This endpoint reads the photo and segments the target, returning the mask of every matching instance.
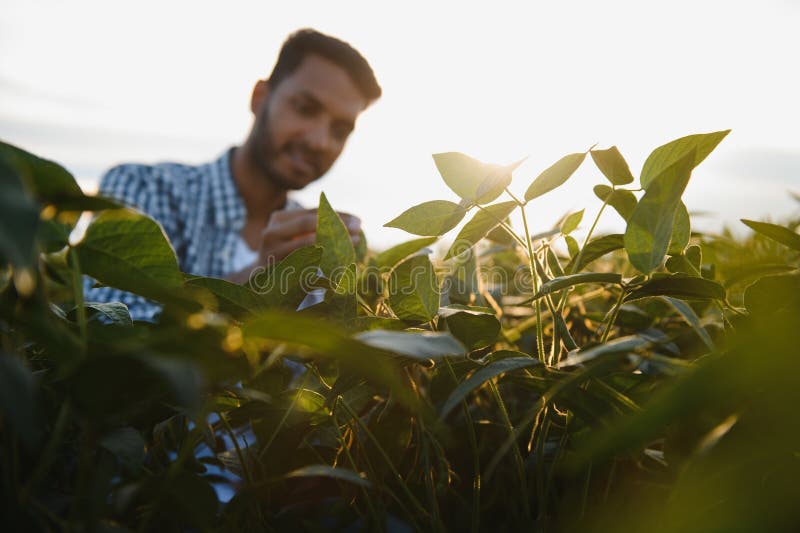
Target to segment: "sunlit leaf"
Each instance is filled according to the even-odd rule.
[[[306,478],[323,477],[351,483],[367,488],[371,488],[371,483],[365,478],[351,470],[339,467],[333,467],[323,464],[306,465],[283,475],[284,478]]]
[[[465,311],[450,314],[445,318],[449,331],[465,345],[469,350],[473,350],[486,347],[495,341],[500,331],[500,323],[492,314],[484,313],[477,313]]]
[[[688,244],[691,236],[691,223],[688,210],[682,200],[678,205],[673,222],[673,226],[667,253],[673,255],[682,253]]]
[[[522,160],[507,166],[483,163],[462,153],[456,152],[433,154],[436,166],[446,184],[461,198],[471,203],[484,204],[495,200],[511,182],[512,172],[521,164]]]
[[[682,195],[690,177],[692,165],[695,159],[694,152],[689,152],[658,176],[648,188],[634,210],[628,223],[624,239],[625,245],[631,264],[641,272],[646,274],[660,266],[666,253],[672,232],[673,221]]]
[[[573,257],[565,269],[566,272],[578,272],[586,266],[606,254],[624,247],[623,235],[619,234],[611,234],[591,240],[583,249],[579,258]]]
[[[648,189],[652,181],[679,161],[686,158],[688,154],[693,153],[688,162],[689,172],[703,161],[731,130],[726,130],[711,133],[691,135],[674,140],[654,150],[648,157],[643,166],[640,178],[642,188]]]
[[[565,235],[569,234],[577,228],[582,220],[584,213],[584,209],[580,209],[582,210],[569,214],[565,219],[561,226],[560,231]]]
[[[405,242],[392,247],[377,255],[375,259],[376,265],[380,268],[391,268],[407,257],[432,244],[439,239],[434,236],[432,237],[425,237]]]
[[[414,256],[399,264],[392,272],[389,279],[389,301],[392,308],[397,317],[405,320],[421,322],[427,322],[433,319],[439,307],[440,298],[438,280],[431,262],[427,256]]]
[[[323,274],[335,281],[339,281],[330,277],[334,270],[341,266],[345,266],[356,261],[355,250],[348,229],[337,213],[333,210],[324,193],[321,192],[317,218],[316,244],[322,247],[323,251],[319,266]]]
[[[590,153],[596,165],[608,180],[615,185],[624,185],[633,182],[634,178],[627,163],[615,145],[610,148],[605,150],[591,150]]]
[[[463,218],[467,212],[465,208],[452,202],[441,200],[435,200],[422,203],[407,210],[391,221],[385,224],[384,227],[394,227],[416,235],[425,236],[439,236],[454,228]]]
[[[179,269],[176,256],[161,226],[154,220],[140,213],[126,209],[104,211],[89,225],[84,238],[74,250],[78,255],[83,272],[104,284],[157,300],[163,298],[165,289],[180,289],[183,284],[183,276]]]
[[[622,189],[615,189],[603,184],[598,184],[593,189],[595,195],[601,200],[605,202],[617,211],[624,220],[628,221],[633,213],[637,203],[635,195],[630,191]]]
[[[586,153],[576,153],[565,156],[541,173],[528,188],[525,194],[525,201],[530,201],[558,187],[568,180],[574,173],[585,159]]]
[[[468,222],[464,226],[459,233],[454,242],[446,254],[445,259],[461,254],[468,250],[484,237],[514,210],[517,206],[516,202],[510,201],[489,206],[476,212],[475,216]]]
[[[740,219],[743,223],[755,231],[777,242],[789,247],[794,250],[800,251],[800,235],[786,227],[774,224],[749,220],[745,219]]]
[[[580,252],[580,248],[577,242],[573,237],[569,235],[564,235],[564,239],[567,245],[568,251],[570,258],[574,258],[578,256]]]
[[[538,293],[525,302],[534,301],[547,295],[560,290],[580,284],[591,283],[599,283],[604,284],[608,283],[615,284],[621,284],[622,279],[620,274],[612,273],[605,273],[585,272],[558,277],[543,283]]]
[[[442,332],[420,332],[377,330],[372,330],[358,334],[353,337],[365,344],[417,359],[436,359],[446,356],[464,355],[466,351],[465,347],[450,333]]]

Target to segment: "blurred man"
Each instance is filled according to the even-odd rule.
[[[270,77],[255,84],[250,104],[254,118],[251,130],[244,144],[226,151],[216,160],[197,166],[174,163],[151,165],[127,164],[114,167],[101,179],[100,192],[134,205],[161,223],[175,249],[181,269],[192,274],[224,278],[239,283],[246,283],[252,270],[271,261],[280,260],[293,251],[315,241],[316,211],[302,209],[286,195],[289,191],[303,188],[327,172],[339,156],[360,114],[381,95],[381,89],[368,62],[347,43],[309,28],[293,33],[285,42]],[[152,320],[160,307],[140,297],[108,287],[92,289],[87,288],[86,301],[121,301],[127,304],[133,319]],[[351,215],[341,215],[356,244],[361,222]]]

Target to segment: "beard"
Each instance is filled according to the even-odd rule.
[[[269,117],[270,103],[266,104],[256,119],[247,152],[251,161],[260,171],[264,178],[279,189],[288,190],[299,190],[320,177],[323,173],[321,155],[301,141],[289,141],[278,147],[269,125]],[[280,155],[285,154],[290,155],[298,153],[313,166],[315,175],[309,180],[303,179],[296,179],[279,170],[275,163]]]

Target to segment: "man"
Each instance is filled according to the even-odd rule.
[[[360,114],[382,93],[368,62],[347,43],[310,29],[304,29],[293,34],[285,41],[270,77],[255,84],[251,99],[251,108],[254,118],[250,133],[242,146],[231,148],[216,160],[200,166],[166,163],[151,166],[125,164],[111,169],[101,180],[100,191],[137,207],[160,222],[174,247],[182,270],[193,274],[223,278],[239,283],[245,283],[254,268],[283,258],[291,252],[315,241],[316,211],[302,209],[287,196],[288,191],[301,189],[327,172],[339,156]],[[86,289],[86,301],[121,301],[127,304],[133,319],[151,320],[159,310],[158,306],[140,297],[111,288]],[[361,222],[352,215],[342,215],[356,244]]]

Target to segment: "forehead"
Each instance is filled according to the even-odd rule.
[[[367,102],[358,88],[344,69],[331,61],[317,55],[307,55],[295,71],[281,81],[275,89],[276,97],[289,97],[300,94],[310,95],[324,105],[329,112],[337,116],[353,119],[367,107]]]

